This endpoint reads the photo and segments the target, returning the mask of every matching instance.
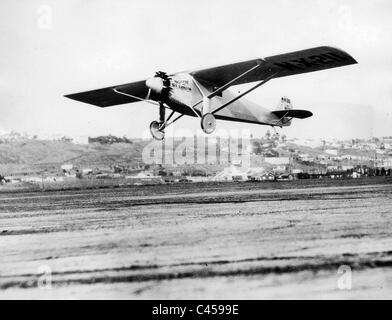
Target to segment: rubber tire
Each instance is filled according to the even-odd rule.
[[[204,133],[209,134],[213,133],[215,131],[216,125],[216,120],[213,114],[209,113],[207,113],[203,115],[201,119],[201,127],[204,132]]]
[[[165,135],[163,131],[159,130],[160,125],[158,121],[152,121],[150,125],[150,132],[152,136],[154,139],[159,141],[163,140]]]

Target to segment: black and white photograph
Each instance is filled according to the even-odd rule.
[[[0,0],[0,300],[133,300],[163,301],[146,310],[147,315],[202,318],[212,315],[241,315],[241,300],[388,300],[392,298],[392,4],[389,0],[280,0],[272,1],[240,0],[127,0]],[[173,303],[180,300],[197,301],[192,307]]]

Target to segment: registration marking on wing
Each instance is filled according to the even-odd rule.
[[[351,58],[331,52],[318,55],[312,55],[306,58],[300,58],[282,62],[275,62],[274,65],[284,69],[292,71],[293,70],[299,69],[299,70],[308,68],[317,67],[323,65],[333,64],[337,62],[340,62],[349,60]]]

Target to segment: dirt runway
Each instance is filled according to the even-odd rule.
[[[111,189],[0,193],[0,299],[23,298],[86,299],[231,299],[298,298],[302,299],[347,298],[392,298],[392,183],[386,182],[334,185],[320,182],[261,183],[191,184],[171,186],[149,186]]]

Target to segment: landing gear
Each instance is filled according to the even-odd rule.
[[[215,131],[216,125],[216,120],[212,113],[207,113],[203,115],[201,119],[201,127],[205,134],[210,134]]]
[[[175,112],[174,110],[172,111],[166,120],[165,119],[165,107],[162,102],[161,104],[160,102],[160,111],[159,109],[160,118],[159,122],[157,121],[153,121],[150,125],[150,131],[153,138],[160,141],[163,140],[165,135],[164,130],[170,125],[178,120],[184,116],[184,114],[181,114],[175,118],[175,119],[170,122],[168,121],[171,119]]]
[[[164,138],[164,130],[166,126],[165,115],[165,107],[164,105],[161,101],[159,104],[159,121],[160,122],[156,121],[151,122],[150,127],[150,131],[153,138],[157,140],[163,140]]]
[[[152,136],[155,140],[159,140],[159,141],[164,139],[164,133],[163,129],[160,129],[161,125],[158,121],[152,121],[150,125],[150,131]]]

